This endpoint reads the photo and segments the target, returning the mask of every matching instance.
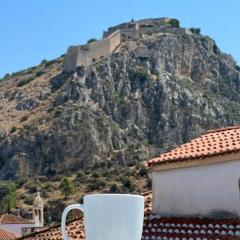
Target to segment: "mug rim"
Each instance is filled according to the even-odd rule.
[[[83,198],[83,199],[97,197],[102,197],[100,198],[107,197],[120,197],[131,198],[135,198],[144,199],[144,196],[135,194],[119,194],[109,193],[111,194],[105,193],[92,193],[94,194],[85,195]]]

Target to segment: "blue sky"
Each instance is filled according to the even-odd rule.
[[[239,49],[240,35],[240,13],[239,15],[240,4],[240,0],[118,0],[15,0],[0,0],[0,77],[7,73],[15,72],[40,63],[42,59],[53,59],[65,53],[68,46],[71,45],[84,43],[91,38],[100,38],[103,30],[109,27],[129,20],[132,18],[137,19],[153,17],[174,17],[179,19],[183,27],[200,27],[203,34],[208,35],[214,39],[222,50],[231,54],[240,64],[240,53]]]

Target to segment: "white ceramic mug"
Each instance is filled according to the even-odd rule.
[[[62,233],[64,240],[68,240],[66,229],[66,218],[69,211],[73,209],[78,209],[84,213],[84,223],[86,239],[89,240],[141,240],[143,224],[144,214],[144,198],[143,196],[127,194],[92,194],[84,197],[83,202],[85,204],[76,204],[66,207],[62,215],[62,220],[61,225]]]

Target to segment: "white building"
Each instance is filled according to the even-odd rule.
[[[33,219],[31,220],[25,219],[19,216],[17,216],[10,214],[6,214],[0,215],[0,229],[2,229],[14,234],[17,236],[21,236],[25,235],[38,231],[42,228],[43,228],[44,222],[44,203],[41,197],[39,192],[38,192],[34,200],[32,212],[33,212]],[[0,238],[1,240],[1,235]]]
[[[232,127],[228,128],[210,131],[200,137],[193,140],[169,152],[149,161],[148,163],[152,171],[153,209],[153,213],[163,216],[169,215],[180,216],[190,215],[209,216],[240,216],[240,127]]]
[[[32,228],[35,226],[34,222],[31,221],[11,214],[2,214],[4,215],[0,215],[0,228],[8,231],[20,236],[22,235],[22,229],[25,228]]]
[[[33,203],[32,214],[32,221],[34,224],[33,226],[29,227],[23,227],[22,230],[22,235],[24,236],[34,232],[39,231],[42,229],[44,229],[44,203],[40,195],[40,192],[37,192],[36,196]]]

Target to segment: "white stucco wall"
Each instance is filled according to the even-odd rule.
[[[0,224],[0,228],[6,229],[8,231],[15,233],[19,235],[22,235],[22,228],[30,227],[34,227],[36,225],[34,224]]]
[[[184,168],[155,172],[152,173],[153,187],[153,212],[157,214],[166,215],[173,214],[190,215],[194,214],[207,215],[217,212],[227,211],[228,212],[240,215],[240,196],[239,189],[240,167],[240,161],[229,161],[227,162]]]

